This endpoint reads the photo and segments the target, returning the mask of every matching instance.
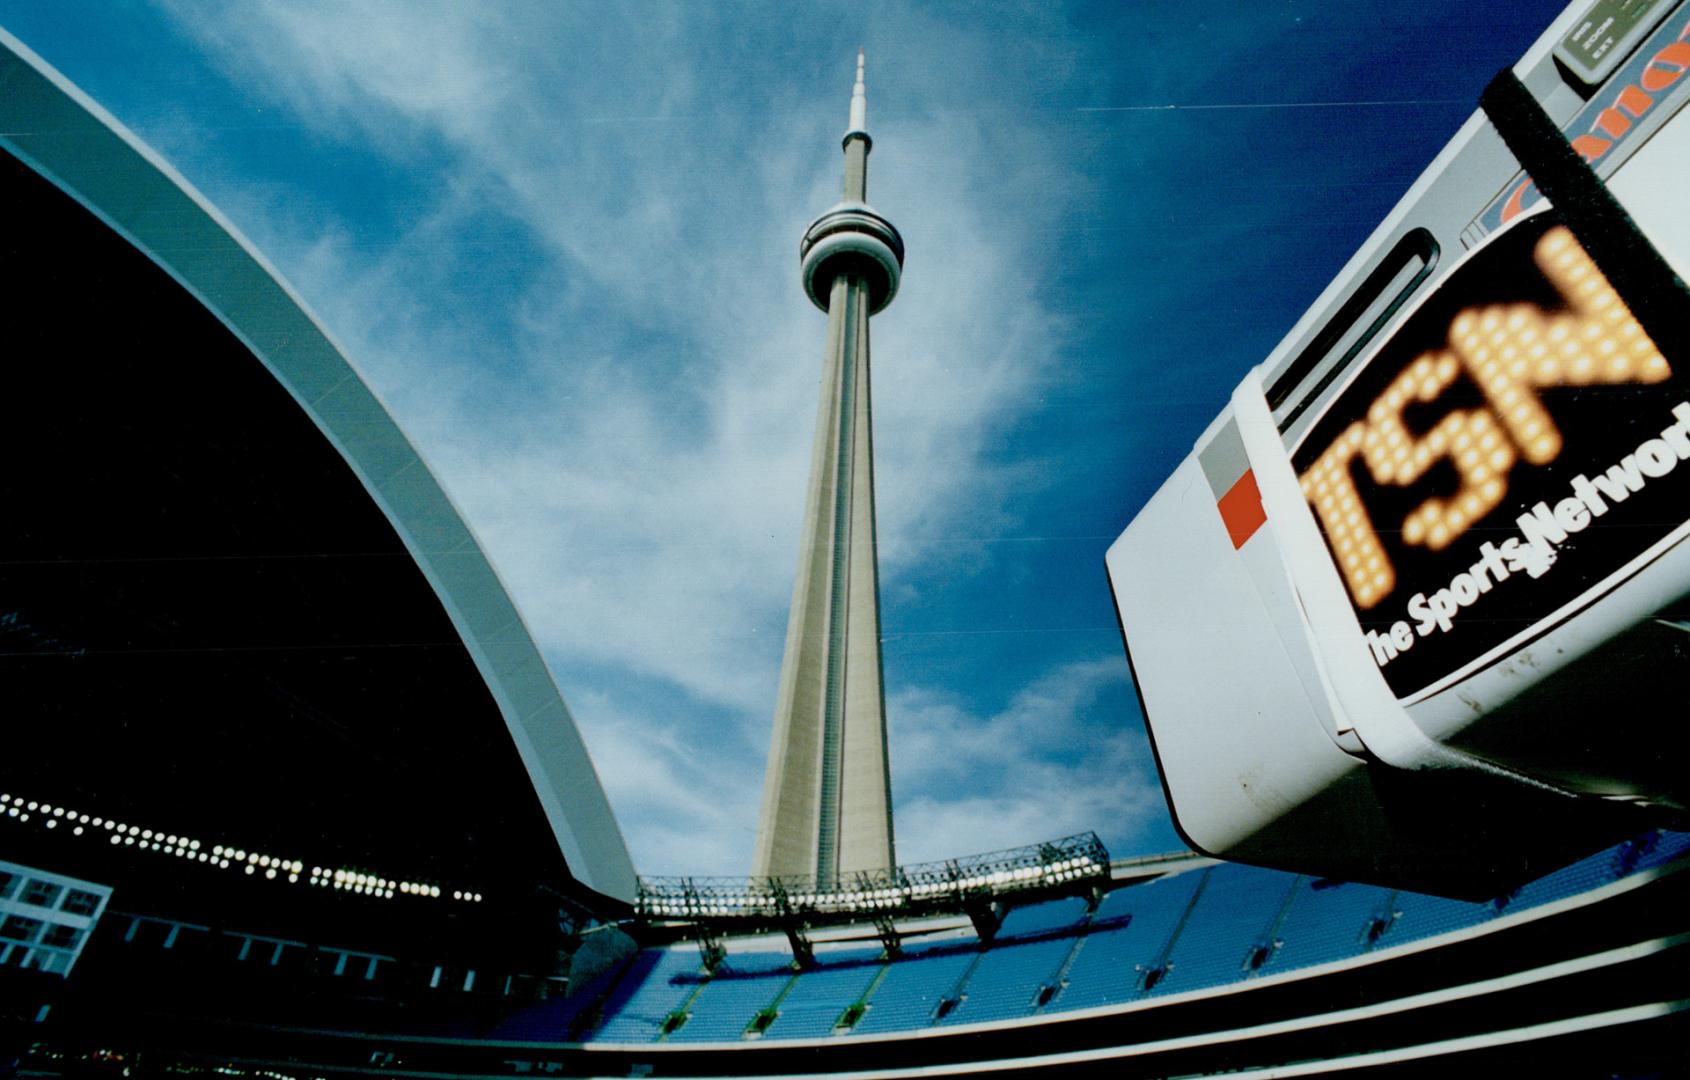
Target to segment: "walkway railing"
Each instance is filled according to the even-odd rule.
[[[971,901],[1109,879],[1110,855],[1095,833],[1088,832],[1053,841],[962,858],[902,866],[889,871],[860,872],[827,887],[808,877],[745,878],[715,877],[653,877],[640,879],[635,913],[648,919],[689,921],[744,919],[757,922],[800,915],[906,916],[941,910],[958,910]]]

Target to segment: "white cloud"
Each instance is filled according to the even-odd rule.
[[[1125,727],[1118,709],[1097,709],[1101,696],[1130,692],[1124,666],[1116,657],[1066,662],[1018,692],[1001,712],[976,717],[950,697],[923,689],[908,689],[887,701],[894,754],[899,859],[904,862],[932,861],[961,853],[997,850],[1092,830],[1108,838],[1134,838],[1162,820],[1163,809],[1147,744],[1136,724]]]
[[[762,759],[733,737],[709,739],[689,738],[686,726],[673,723],[671,717],[646,713],[602,691],[571,695],[594,747],[594,762],[625,834],[638,838],[633,853],[641,872],[703,876],[730,874],[748,864],[762,777]]]
[[[165,4],[234,81],[289,110],[320,139],[363,147],[440,180],[398,235],[371,244],[355,237],[359,222],[311,220],[274,191],[213,192],[294,281],[419,443],[480,536],[559,673],[641,865],[661,871],[706,852],[728,871],[749,856],[696,846],[702,828],[736,842],[756,813],[756,777],[678,771],[717,735],[655,718],[612,720],[617,680],[650,679],[735,719],[732,740],[760,758],[774,695],[818,386],[823,321],[796,289],[795,240],[805,220],[837,198],[849,57],[817,101],[759,112],[768,102],[708,88],[726,27],[693,25],[701,9],[558,5],[189,3]],[[1057,183],[1037,122],[900,111],[874,129],[909,173],[876,163],[875,200],[903,229],[912,255],[901,299],[875,322],[876,468],[884,587],[943,556],[952,574],[971,566],[956,541],[1003,525],[1010,496],[1036,481],[1036,471],[1003,455],[1001,434],[1034,400],[1061,353],[1064,326],[1032,288],[1050,259],[1040,235],[1073,182]],[[995,795],[1001,832],[1051,833],[1040,816],[1037,765],[980,750],[955,759],[1006,773]],[[909,802],[903,854],[957,854],[943,838],[977,801],[932,795]],[[523,284],[485,294],[503,336],[456,321],[440,298],[467,286],[447,268],[464,261]],[[488,218],[516,223],[515,251],[473,245]],[[1039,707],[1025,695],[986,726],[994,733]],[[966,28],[926,26],[947,47],[976,48]],[[723,107],[763,118],[719,140]],[[899,782],[920,785],[923,765],[898,757]],[[660,747],[656,769],[633,767],[644,747]],[[960,729],[953,733],[971,746],[997,737]],[[1098,808],[1121,808],[1100,790]]]

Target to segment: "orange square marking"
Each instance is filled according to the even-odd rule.
[[[1252,470],[1246,470],[1242,477],[1221,497],[1217,505],[1224,524],[1235,549],[1241,548],[1267,519],[1262,505],[1259,490]]]

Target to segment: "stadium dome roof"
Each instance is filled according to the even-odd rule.
[[[550,888],[629,901],[636,891],[632,863],[576,726],[526,626],[476,540],[404,433],[294,292],[210,204],[145,145],[16,40],[0,31],[0,184],[11,212],[1,261],[9,326],[3,488],[8,525],[0,535],[0,639],[11,717],[0,782],[85,812],[238,843],[325,866],[386,866],[391,879]]]

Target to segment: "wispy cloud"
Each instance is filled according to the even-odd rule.
[[[822,321],[796,289],[795,240],[805,221],[836,199],[850,54],[817,79],[773,21],[729,28],[694,6],[236,3],[163,2],[231,80],[288,114],[336,152],[428,174],[433,182],[386,213],[400,224],[380,246],[360,240],[358,220],[324,220],[287,205],[286,191],[253,187],[214,193],[289,274],[414,435],[490,551],[561,677],[643,869],[730,872],[747,862],[761,766],[785,621],[818,384]],[[874,199],[904,230],[912,255],[903,296],[876,322],[876,453],[883,580],[890,589],[921,575],[966,573],[985,564],[956,542],[1013,521],[1012,497],[1043,481],[1003,440],[1059,364],[1067,327],[1034,287],[1053,259],[1043,229],[1084,184],[1060,174],[1039,121],[917,106],[873,122],[884,150],[875,157]],[[924,687],[893,688],[898,782],[907,785],[905,857],[1038,839],[1088,812],[1136,812],[1103,788],[1052,816],[1040,783],[1073,783],[1080,766],[1040,760],[1049,744],[999,736],[1074,711],[1112,662],[1067,669],[999,711]],[[924,738],[947,723],[953,744],[1019,746],[1026,760],[983,748],[950,755],[991,795],[932,785]],[[902,16],[933,51],[959,56],[987,48],[969,29]],[[917,103],[944,73],[886,63]],[[759,80],[740,77],[722,57],[760,55]],[[1105,736],[1102,758],[1124,767],[1134,748]],[[962,828],[986,800],[994,808],[992,829]],[[756,768],[729,767],[723,745],[755,760]],[[632,713],[660,698],[670,716]],[[702,830],[729,840],[699,846]]]
[[[1162,822],[1164,810],[1143,731],[1122,725],[1119,699],[1132,693],[1123,666],[1114,656],[1064,663],[1016,693],[999,713],[976,715],[950,695],[909,688],[888,701],[900,790],[899,855],[901,861],[918,862],[956,856],[958,835],[976,841],[968,850],[993,850],[1085,831],[1099,830],[1109,840],[1139,840]],[[1112,695],[1111,707],[1098,708]]]
[[[595,765],[643,871],[708,876],[743,871],[753,844],[762,775],[761,747],[752,746],[714,722],[721,719],[709,709],[697,709],[684,716],[625,699],[617,693],[593,689],[569,694],[575,710],[591,720]]]

